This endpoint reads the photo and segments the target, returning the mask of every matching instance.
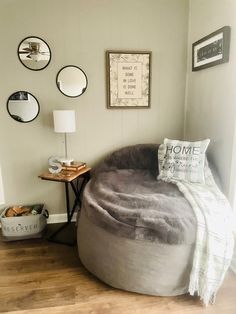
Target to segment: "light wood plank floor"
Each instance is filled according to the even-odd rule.
[[[76,247],[70,247],[63,245],[48,242],[45,240],[28,240],[6,243],[0,242],[0,312],[3,313],[9,312],[14,313],[44,313],[48,314],[55,313],[73,313],[122,314],[130,313],[155,314],[165,313],[182,314],[236,314],[236,275],[229,273],[223,285],[218,294],[215,305],[203,308],[198,299],[187,295],[176,297],[160,297],[148,296],[114,289],[101,282],[86,271],[79,261]]]

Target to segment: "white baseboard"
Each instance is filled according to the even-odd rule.
[[[47,223],[49,224],[58,223],[62,223],[67,222],[67,214],[52,214],[50,215],[49,213],[49,218],[47,219]],[[78,215],[74,214],[72,218],[73,223],[75,220],[76,222],[76,216]]]
[[[49,213],[49,218],[47,220],[47,224],[62,223],[68,222],[67,221],[67,214],[52,214],[50,215]],[[77,217],[77,214],[75,213],[72,218],[72,222],[75,222]],[[0,224],[0,230],[1,228],[1,222]]]

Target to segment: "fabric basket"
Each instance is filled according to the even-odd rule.
[[[48,212],[45,208],[44,204],[35,204],[33,205],[24,205],[27,207],[37,208],[38,214],[25,216],[7,217],[6,218],[5,214],[9,207],[6,208],[0,216],[2,232],[3,240],[8,241],[18,240],[25,239],[34,238],[38,238],[42,237],[45,228],[47,224]]]

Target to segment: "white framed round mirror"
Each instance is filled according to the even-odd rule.
[[[26,91],[18,91],[16,92],[15,92],[11,95],[10,96],[7,101],[7,109],[9,114],[12,118],[18,122],[25,123],[31,122],[31,121],[35,120],[39,113],[40,109],[40,107],[37,99],[30,93]]]
[[[68,65],[64,67],[58,72],[58,73],[56,77],[56,84],[61,93],[68,97],[77,97],[83,94],[87,88],[88,82],[87,77],[83,70],[80,68],[74,65]]]
[[[41,70],[48,66],[50,62],[51,58],[51,52],[50,48],[46,42],[42,39],[38,37],[34,36],[31,36],[26,38],[21,41],[18,47],[17,53],[20,61],[26,68],[36,71]]]

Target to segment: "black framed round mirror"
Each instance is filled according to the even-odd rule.
[[[31,37],[27,37],[21,41],[18,47],[17,53],[20,61],[26,68],[36,71],[41,70],[48,66],[50,62],[51,58],[51,52],[50,48],[46,42],[42,39],[38,37],[34,36],[29,36]]]
[[[26,91],[18,91],[16,92],[15,92],[11,95],[10,96],[7,101],[7,109],[10,116],[15,120],[22,123],[27,123],[33,121],[38,116],[40,109],[39,103],[37,99],[30,93]]]
[[[83,94],[87,88],[88,82],[87,77],[83,70],[80,68],[76,66],[72,65],[68,65],[64,67],[58,72],[58,73],[56,77],[56,84],[61,93],[69,97],[77,97]]]

